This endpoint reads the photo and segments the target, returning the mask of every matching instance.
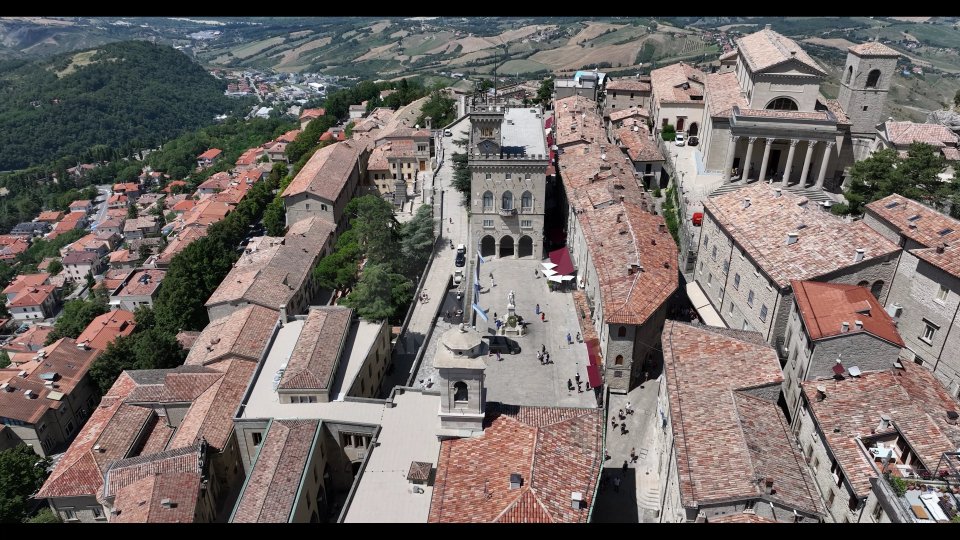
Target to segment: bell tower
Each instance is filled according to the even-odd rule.
[[[480,105],[470,113],[471,131],[471,153],[490,154],[499,154],[502,144],[501,133],[504,116],[504,108],[496,105]]]
[[[459,328],[451,329],[442,334],[434,362],[434,367],[438,369],[440,395],[441,394],[439,413],[443,435],[476,436],[482,434],[486,400],[484,380],[485,361],[478,356],[482,353],[483,342],[479,333],[461,324]]]
[[[851,121],[851,134],[853,138],[874,138],[876,127],[884,116],[885,101],[896,69],[897,58],[901,55],[896,51],[878,42],[869,42],[849,47],[845,66],[842,74],[838,100],[840,105]]]

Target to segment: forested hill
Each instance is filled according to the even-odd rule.
[[[223,95],[225,83],[215,78],[184,54],[172,48],[141,41],[128,41],[102,45],[87,51],[73,52],[34,62],[12,61],[0,62],[0,171],[18,169],[64,157],[79,157],[95,145],[105,145],[122,152],[154,146],[183,132],[211,123],[214,117],[241,104]]]

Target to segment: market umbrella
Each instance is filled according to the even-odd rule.
[[[551,281],[559,283],[563,282],[562,281],[561,276],[555,275],[550,275],[552,276],[548,276],[548,280]]]
[[[549,270],[555,268],[557,265],[555,263],[549,262],[545,262],[540,264],[546,269]]]
[[[557,273],[556,271],[549,269],[547,269],[542,271],[543,274],[549,277],[550,276],[556,275]]]
[[[574,276],[570,275],[563,275],[565,276],[561,276],[562,281],[569,281],[574,279]]]

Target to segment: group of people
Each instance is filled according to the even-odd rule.
[[[579,373],[575,374],[576,388],[579,394],[584,392],[583,385],[581,378]],[[573,380],[569,379],[567,380],[568,391],[573,391],[574,387]],[[591,388],[588,380],[586,384],[586,390],[590,390]]]
[[[628,431],[625,420],[627,415],[635,413],[630,401],[627,402],[624,408],[619,409],[617,416],[618,417],[611,420],[613,429],[615,429],[619,426],[621,435],[625,435]],[[617,423],[618,418],[621,422]]]
[[[540,349],[537,354],[538,359],[542,365],[547,365],[554,363],[550,359],[550,354],[546,350],[545,345],[542,344]]]

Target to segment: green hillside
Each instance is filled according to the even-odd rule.
[[[154,146],[183,132],[210,123],[213,117],[245,103],[223,96],[224,83],[213,77],[187,56],[172,48],[141,41],[128,41],[102,45],[87,51],[73,52],[34,62],[12,61],[0,63],[0,170],[14,170],[68,156],[79,156],[95,144],[117,148]]]

